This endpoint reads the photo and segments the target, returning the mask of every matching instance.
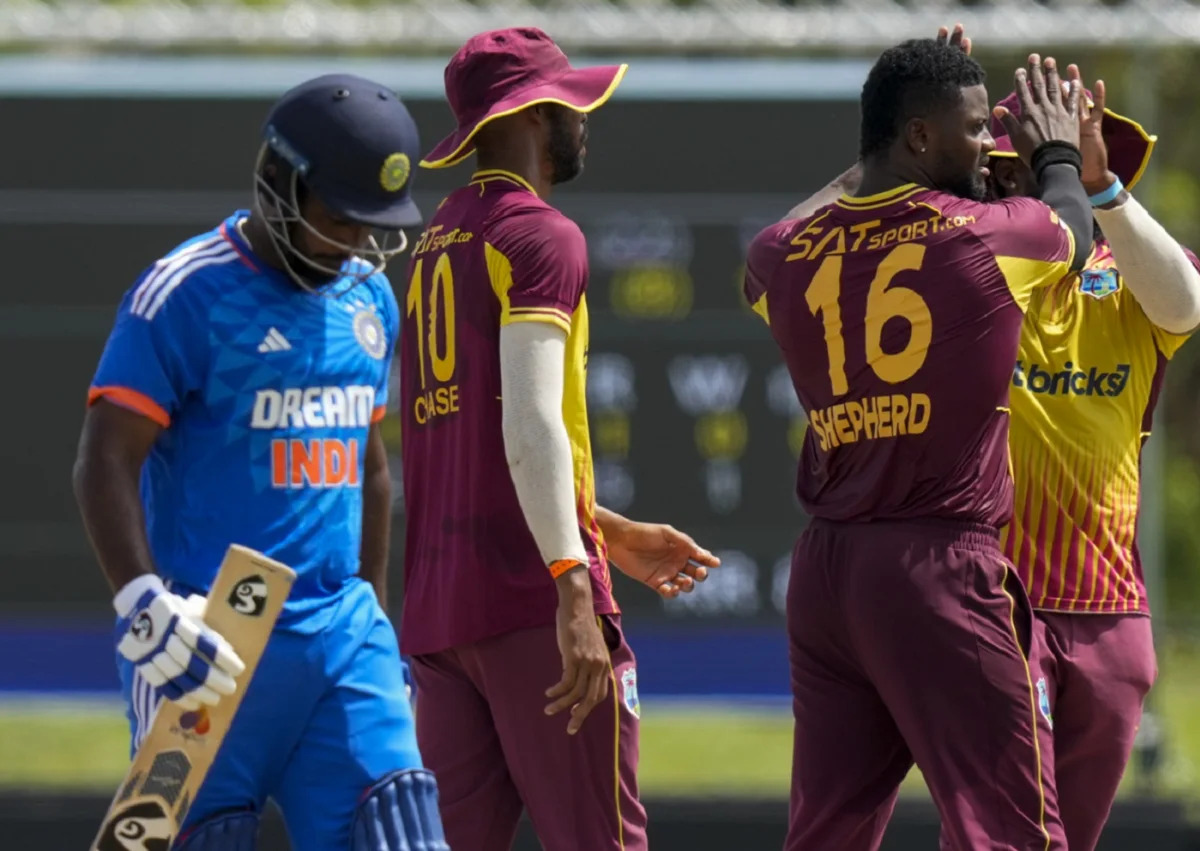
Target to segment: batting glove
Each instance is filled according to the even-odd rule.
[[[119,653],[133,664],[144,680],[154,687],[160,696],[177,703],[187,711],[196,711],[202,704],[215,705],[222,695],[231,695],[236,689],[235,677],[244,671],[245,665],[226,640],[203,623],[202,615],[205,598],[195,595],[185,599],[168,591],[157,575],[143,575],[129,583],[114,597],[114,606],[120,619]]]

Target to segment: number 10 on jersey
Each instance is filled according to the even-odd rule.
[[[426,294],[425,257],[417,259],[413,265],[406,300],[406,315],[415,319],[420,392],[414,403],[414,416],[418,424],[424,424],[435,418],[456,413],[459,409],[459,391],[456,383],[452,383],[456,366],[456,333],[454,280],[449,255],[443,252],[433,261]]]

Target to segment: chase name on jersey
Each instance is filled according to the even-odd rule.
[[[375,405],[375,387],[361,385],[257,390],[249,427],[256,430],[287,430],[340,428],[365,429],[370,427]],[[358,487],[361,483],[359,438],[346,438],[324,435],[310,438],[276,438],[271,441],[271,484],[275,488],[334,487]]]
[[[1070,361],[1064,363],[1062,370],[1053,372],[1039,364],[1033,363],[1027,367],[1020,359],[1016,364],[1013,376],[1013,386],[1037,394],[1071,396],[1088,396],[1117,397],[1125,390],[1131,369],[1130,364],[1116,364],[1112,370],[1106,372],[1094,366],[1085,371],[1082,367],[1078,368]]]

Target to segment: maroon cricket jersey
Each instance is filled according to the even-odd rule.
[[[572,449],[579,533],[589,556],[596,613],[616,613],[603,536],[596,521],[594,480],[585,398],[588,322],[585,294],[588,272],[585,238],[577,225],[540,199],[529,184],[512,173],[490,170],[477,172],[470,183],[445,199],[411,253],[401,339],[401,386],[402,448],[406,522],[405,583],[400,645],[406,654],[432,653],[514,630],[555,623],[558,591],[528,527],[509,472],[503,440],[499,340],[501,326],[516,322],[548,322],[567,333],[563,415]]]
[[[809,420],[799,464],[797,493],[807,514],[837,521],[933,517],[1001,526],[1011,516],[1013,488],[1008,451],[1008,396],[1023,315],[1034,288],[1066,275],[1074,248],[1072,234],[1049,207],[1036,199],[1020,198],[985,204],[910,184],[872,197],[844,197],[806,219],[784,221],[761,231],[750,247],[744,288],[748,301],[770,326]]]

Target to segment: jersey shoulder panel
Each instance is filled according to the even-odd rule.
[[[240,280],[250,271],[234,246],[218,231],[213,231],[182,244],[146,268],[127,293],[124,307],[129,315],[153,322],[164,311],[174,313],[178,311],[168,309],[168,305],[185,304],[193,308],[215,298],[233,282]]]

